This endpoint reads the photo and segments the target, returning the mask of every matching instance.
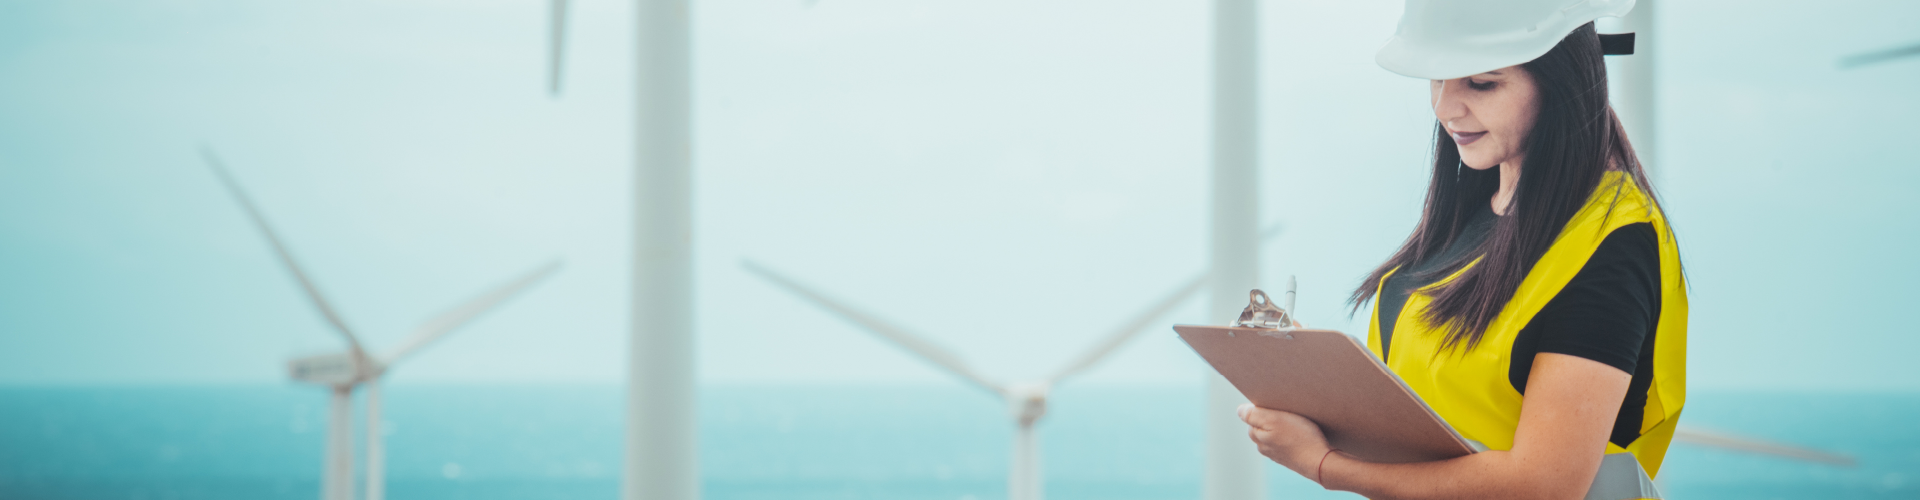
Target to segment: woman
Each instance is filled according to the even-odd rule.
[[[1649,478],[1658,470],[1684,402],[1686,300],[1677,247],[1641,166],[1607,100],[1603,44],[1591,20],[1625,14],[1632,0],[1409,0],[1399,31],[1377,58],[1384,68],[1430,81],[1437,128],[1433,177],[1420,223],[1401,249],[1370,275],[1354,294],[1354,304],[1373,302],[1369,347],[1451,426],[1488,451],[1445,461],[1398,464],[1370,463],[1330,448],[1316,423],[1294,413],[1243,406],[1240,412],[1262,454],[1325,487],[1382,499],[1500,498],[1571,499],[1660,498]]]

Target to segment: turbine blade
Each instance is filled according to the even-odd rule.
[[[1091,349],[1046,380],[1046,384],[1053,385],[1070,376],[1091,367],[1129,340],[1148,327],[1153,321],[1169,312],[1201,289],[1207,280],[1204,273],[1191,279],[1184,285],[1166,296],[1109,334]]]
[[[568,4],[568,0],[551,0],[551,19],[549,43],[549,84],[550,96],[556,97],[560,94],[561,88]]]
[[[746,270],[847,320],[943,368],[968,381],[997,394],[1006,394],[1006,389],[1001,385],[985,378],[964,363],[957,354],[901,327],[891,324],[863,311],[853,308],[782,275],[751,261],[743,261],[742,265]]]
[[[1913,45],[1853,55],[1841,59],[1839,66],[1843,69],[1849,69],[1907,57],[1920,56],[1920,44]]]
[[[381,361],[384,366],[390,366],[438,339],[453,330],[468,323],[477,317],[558,270],[562,262],[555,260],[516,279],[443,313],[417,327],[407,341],[384,356]]]
[[[1853,457],[1819,450],[1723,433],[1682,426],[1675,431],[1674,439],[1678,441],[1742,452],[1768,455],[1797,460],[1853,467],[1858,463]]]
[[[1270,225],[1267,229],[1263,230],[1261,234],[1261,238],[1263,242],[1273,239],[1277,237],[1285,231],[1285,225],[1281,223],[1275,223]]]
[[[1091,367],[1143,330],[1155,319],[1165,314],[1182,302],[1189,296],[1198,292],[1205,285],[1206,273],[1202,273],[1189,281],[1187,285],[1170,294],[1125,325],[1114,331],[1084,354],[1050,377],[1046,379],[1046,384],[1053,385],[1070,376]],[[1276,238],[1284,232],[1285,226],[1280,223],[1274,223],[1260,233],[1263,241]]]
[[[211,147],[203,146],[201,150],[203,158],[244,209],[250,218],[267,239],[279,260],[290,272],[326,321],[346,339],[352,352],[357,356],[364,356],[365,352],[357,337],[297,262],[261,212],[226,168],[224,164]]]

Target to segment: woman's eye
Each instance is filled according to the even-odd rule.
[[[1496,86],[1496,82],[1478,82],[1471,79],[1466,80],[1468,86],[1472,89],[1481,91],[1490,90]]]

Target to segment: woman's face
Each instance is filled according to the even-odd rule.
[[[1511,162],[1517,166],[1523,158],[1523,146],[1536,118],[1538,109],[1537,89],[1533,77],[1518,65],[1466,77],[1449,80],[1432,80],[1432,99],[1435,116],[1458,145],[1462,160],[1469,168],[1480,170]]]

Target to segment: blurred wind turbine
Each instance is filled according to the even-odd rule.
[[[369,354],[360,340],[293,257],[264,216],[210,148],[202,148],[202,156],[268,241],[278,259],[287,269],[322,316],[348,343],[348,351],[300,357],[289,361],[289,373],[294,380],[329,387],[331,395],[326,453],[322,476],[321,500],[352,500],[351,392],[364,383],[367,387],[367,441],[366,500],[384,500],[384,451],[380,420],[381,401],[380,380],[395,364],[556,271],[561,263],[556,260],[439,315],[415,328],[411,336],[396,348],[377,355]]]
[[[1907,57],[1920,56],[1920,44],[1906,46],[1853,55],[1841,59],[1839,66],[1843,69],[1850,69]]]
[[[1797,446],[1771,442],[1759,439],[1681,426],[1675,432],[1674,440],[1743,453],[1766,455],[1795,460],[1850,467],[1858,465],[1856,459],[1850,456]]]
[[[693,252],[688,234],[692,233],[691,34],[689,0],[635,0],[634,101],[634,243],[627,373],[625,456],[621,474],[621,498],[628,500],[697,500],[700,491],[696,438],[693,307]],[[568,0],[550,0],[549,96],[560,94]]]
[[[566,37],[566,26],[568,6],[568,0],[550,0],[549,60],[548,75],[550,97],[558,97],[561,90],[562,66],[564,58],[564,44]]]
[[[1191,279],[1189,283],[1120,329],[1114,331],[1080,357],[1050,377],[1037,382],[1002,384],[982,376],[965,365],[956,354],[898,327],[839,302],[751,261],[742,261],[747,270],[848,320],[952,372],[958,376],[1005,399],[1018,429],[1014,444],[1014,454],[1009,476],[1009,500],[1040,500],[1044,495],[1037,442],[1032,427],[1045,412],[1046,398],[1052,387],[1066,378],[1095,364],[1148,326],[1150,322],[1202,288],[1211,275],[1204,273]],[[1264,243],[1280,236],[1286,230],[1283,223],[1275,223],[1259,233],[1257,243]],[[1292,306],[1292,294],[1287,305]]]
[[[1010,500],[1040,500],[1044,495],[1039,448],[1034,426],[1044,414],[1051,389],[1067,378],[1093,366],[1200,289],[1205,281],[1205,276],[1196,277],[1116,329],[1111,331],[1089,349],[1059,370],[1041,380],[1012,383],[1004,383],[984,376],[969,366],[955,353],[915,333],[846,304],[751,261],[743,261],[743,266],[749,271],[869,331],[979,387],[1004,399],[1016,426],[1008,484]]]
[[[1211,24],[1210,109],[1209,193],[1208,296],[1205,321],[1223,325],[1236,318],[1247,304],[1247,290],[1258,288],[1261,265],[1258,218],[1260,210],[1260,48],[1260,2],[1256,0],[1212,0]],[[1235,408],[1247,400],[1222,377],[1209,369],[1202,375],[1207,382],[1202,404],[1204,460],[1200,500],[1259,500],[1267,497],[1263,463],[1267,461],[1247,441],[1248,426],[1235,416]]]

